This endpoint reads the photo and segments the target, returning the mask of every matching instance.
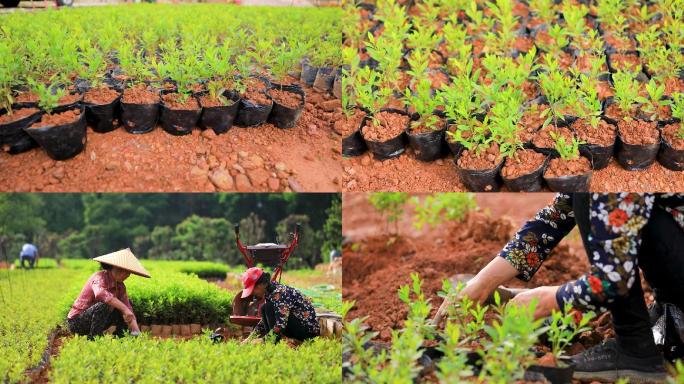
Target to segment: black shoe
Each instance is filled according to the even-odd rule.
[[[626,355],[620,348],[614,339],[609,339],[603,343],[572,357],[570,362],[574,367],[573,379],[588,381],[613,382],[619,379],[628,379],[630,384],[649,383],[665,383],[667,378],[667,372],[664,365],[664,359],[660,354],[651,357],[641,358]]]

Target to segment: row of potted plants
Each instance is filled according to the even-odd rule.
[[[498,0],[494,2],[476,2],[445,4],[421,2],[406,8],[394,1],[384,1],[376,6],[360,5],[346,12],[356,15],[356,29],[345,28],[344,58],[348,65],[343,72],[345,122],[336,125],[343,137],[343,154],[348,157],[360,155],[369,149],[378,160],[400,156],[409,145],[419,161],[430,161],[444,157],[451,148],[461,180],[472,190],[497,189],[499,184],[489,182],[479,186],[468,181],[466,170],[487,169],[490,175],[509,179],[519,173],[512,164],[528,164],[519,172],[538,170],[542,176],[547,165],[555,170],[563,163],[580,162],[583,170],[605,168],[613,156],[624,169],[644,169],[657,160],[671,170],[684,171],[684,131],[679,129],[679,103],[684,86],[681,76],[682,54],[673,26],[682,25],[676,18],[676,7],[666,2],[654,2],[643,9],[644,14],[624,14],[634,8],[621,2],[617,12],[610,13],[605,1],[591,4],[572,2]],[[617,44],[618,29],[611,29],[619,22],[637,42],[638,67],[614,65],[622,59],[614,55],[625,52]],[[656,27],[636,29],[637,20],[657,19]],[[508,186],[514,190],[533,190],[542,187],[540,182],[524,187]],[[559,158],[545,159],[543,154]]]
[[[303,12],[282,23],[282,11],[254,18],[254,13],[244,11],[244,17],[236,17],[244,29],[219,27],[212,18],[211,8],[202,9],[198,16],[206,25],[183,27],[187,17],[181,12],[166,8],[156,9],[150,15],[167,16],[163,22],[142,25],[114,12],[121,25],[108,23],[104,29],[120,39],[109,38],[99,30],[84,34],[71,34],[90,22],[101,22],[106,13],[97,11],[78,17],[51,16],[66,24],[65,31],[58,32],[39,22],[34,34],[42,35],[46,40],[25,46],[19,38],[24,27],[21,19],[11,20],[3,31],[9,38],[0,42],[0,68],[0,144],[7,153],[20,153],[41,144],[52,158],[59,160],[70,158],[83,150],[86,139],[86,123],[97,132],[108,132],[117,128],[119,122],[129,133],[149,133],[159,123],[164,130],[173,135],[186,135],[194,128],[212,129],[218,134],[228,131],[232,125],[255,126],[269,122],[280,128],[293,128],[300,116],[305,102],[305,93],[299,83],[323,92],[333,92],[340,56],[334,48],[336,23],[317,27]],[[336,12],[316,10],[309,15],[334,20]],[[281,28],[296,24],[303,27],[297,32]],[[139,34],[121,34],[128,26]],[[214,9],[222,19],[227,15],[225,10]],[[267,26],[270,21],[277,29]]]

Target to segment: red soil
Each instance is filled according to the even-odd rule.
[[[477,198],[481,208],[486,211],[491,210],[495,216],[490,217],[480,212],[471,213],[463,223],[447,223],[434,229],[427,229],[417,233],[405,230],[410,226],[409,220],[401,220],[399,234],[392,242],[386,235],[378,235],[384,226],[379,215],[368,205],[365,194],[345,194],[343,201],[343,234],[355,243],[348,243],[344,250],[343,267],[344,271],[343,290],[344,300],[354,300],[356,304],[349,314],[350,318],[369,316],[367,323],[375,331],[380,332],[379,338],[385,342],[391,338],[391,329],[401,328],[407,312],[406,307],[397,297],[397,288],[410,282],[410,272],[418,272],[424,281],[423,289],[433,306],[433,315],[442,300],[436,294],[441,288],[442,280],[459,273],[476,273],[496,255],[526,218],[531,218],[535,211],[544,206],[553,198],[551,194],[499,194],[478,194]],[[505,285],[520,287],[534,287],[542,285],[561,284],[579,276],[588,269],[588,263],[574,231],[555,250],[529,284],[514,280]],[[499,213],[507,209],[516,214],[515,218],[499,217]],[[361,229],[355,227],[359,222]]]
[[[334,107],[340,103],[330,95],[318,93],[307,87],[307,102],[296,127],[288,130],[279,129],[270,124],[248,129],[235,127],[225,134],[217,136],[211,130],[205,131],[194,130],[190,136],[172,137],[159,128],[148,134],[134,135],[120,129],[104,134],[95,133],[89,129],[87,146],[82,153],[67,161],[56,162],[48,158],[44,151],[33,150],[19,155],[0,154],[0,189],[4,191],[103,192],[168,192],[172,191],[205,192],[236,190],[242,191],[332,191],[340,189],[342,171],[339,136],[333,132],[332,127],[340,110]]]

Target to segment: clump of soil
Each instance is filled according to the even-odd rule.
[[[57,126],[72,123],[79,119],[81,115],[81,111],[78,109],[73,109],[61,113],[53,114],[47,114],[43,115],[39,121],[33,124],[30,128],[37,128],[49,126]]]
[[[81,100],[82,95],[77,93],[73,93],[75,94],[68,94],[64,96],[59,99],[58,104],[60,106],[73,104]]]
[[[366,113],[360,109],[356,109],[352,115],[347,118],[345,114],[343,119],[336,120],[333,128],[335,132],[339,134],[344,137],[347,137],[353,133],[359,130],[361,122],[366,115]]]
[[[628,111],[623,111],[617,103],[612,103],[605,108],[604,116],[614,120],[620,120],[626,117],[630,117],[636,115],[636,108],[632,108],[632,110]]]
[[[196,99],[190,96],[186,96],[185,100],[182,100],[183,95],[176,93],[170,93],[162,96],[162,99],[166,107],[173,110],[199,110],[200,107]]]
[[[461,169],[478,170],[493,169],[500,163],[500,156],[499,149],[497,144],[492,144],[487,149],[480,152],[468,150],[464,150],[456,163]]]
[[[20,92],[15,98],[15,102],[18,103],[36,103],[39,101],[39,97],[36,93],[30,92]]]
[[[678,134],[682,126],[682,123],[676,123],[674,124],[669,124],[663,127],[661,132],[664,139],[669,143],[671,147],[677,150],[684,150],[684,138]]]
[[[622,140],[626,143],[634,145],[652,145],[658,143],[659,137],[659,131],[657,130],[656,123],[635,119],[628,120],[620,120],[618,123],[618,129]]]
[[[155,104],[159,102],[159,94],[150,90],[145,84],[138,84],[134,86],[126,89],[123,93],[122,102],[129,104]]]
[[[391,330],[401,328],[407,314],[406,305],[397,297],[397,288],[411,282],[410,273],[417,272],[424,281],[422,288],[427,298],[431,299],[433,317],[442,300],[437,294],[442,289],[442,281],[456,274],[465,273],[475,274],[500,252],[503,247],[512,237],[516,228],[510,220],[490,217],[478,212],[470,212],[464,222],[449,222],[448,237],[423,236],[415,238],[397,237],[393,243],[387,236],[372,237],[345,247],[343,262],[344,277],[343,286],[343,298],[356,303],[348,314],[349,318],[368,317],[366,323],[374,331],[379,332],[378,338],[383,341],[391,341]],[[587,261],[564,245],[557,246],[530,283],[514,280],[506,283],[507,286],[530,287],[545,285],[561,284],[577,277],[589,267]]]
[[[572,123],[572,127],[576,133],[579,140],[590,144],[594,144],[604,146],[610,146],[615,142],[616,132],[615,126],[603,120],[599,120],[597,127],[593,127],[588,119],[579,119]]]
[[[108,87],[99,87],[97,88],[88,90],[84,95],[83,101],[88,104],[97,105],[104,105],[109,104],[115,100],[119,95],[118,91],[115,90]]]
[[[520,121],[522,128],[519,132],[519,136],[523,142],[530,142],[535,134],[543,124],[546,118],[542,113],[549,108],[544,104],[533,104],[523,112],[523,115]]]
[[[409,116],[389,111],[378,112],[374,117],[379,122],[378,126],[373,123],[372,119],[368,119],[362,130],[362,134],[366,140],[380,142],[384,142],[399,136],[407,127],[410,119]]]
[[[553,124],[549,124],[537,132],[532,141],[533,145],[538,148],[555,148],[555,140],[551,136],[552,131],[555,135],[559,135],[565,138],[565,142],[568,143],[572,142],[573,135],[572,131],[565,127],[557,127]]]
[[[224,97],[225,103],[217,98],[213,98],[208,94],[206,95],[202,95],[199,100],[201,106],[207,108],[214,107],[229,106],[234,105],[235,101],[228,97]]]
[[[611,65],[615,70],[628,71],[634,72],[639,71],[641,67],[641,63],[637,55],[617,53],[610,55]]]
[[[0,115],[0,125],[8,124],[14,122],[15,122],[39,112],[39,109],[35,108],[23,108],[21,109],[13,110],[13,112],[10,116],[9,114]]]
[[[560,158],[555,158],[550,161],[549,166],[545,172],[544,176],[546,177],[555,178],[563,176],[573,176],[585,174],[591,169],[591,164],[587,158],[580,156],[579,158],[571,160],[564,160]]]
[[[252,104],[264,106],[262,105],[270,105],[272,102],[263,90],[257,90],[249,88],[241,97],[245,100],[251,102]]]
[[[540,168],[546,159],[546,155],[530,150],[516,150],[516,158],[507,158],[501,172],[502,176],[508,179],[514,179],[520,176],[530,174]]]
[[[274,102],[291,109],[296,109],[302,105],[303,103],[302,97],[299,94],[285,90],[281,90],[276,88],[272,88],[274,89],[269,90],[269,95],[273,98]]]

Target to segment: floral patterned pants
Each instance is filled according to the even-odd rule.
[[[303,341],[307,339],[312,338],[319,335],[311,334],[301,322],[298,318],[291,314],[288,318],[287,325],[282,332],[282,335],[289,338]],[[268,331],[272,330],[276,324],[275,309],[274,305],[269,302],[265,302],[261,308],[262,320]],[[276,340],[280,341],[280,335],[276,335]]]
[[[670,213],[659,207],[654,207],[648,222],[641,231],[642,240],[637,259],[639,267],[649,285],[653,288],[657,301],[661,303],[670,303],[684,310],[684,295],[682,295],[682,283],[684,279],[684,234]],[[644,298],[640,277],[639,273],[627,296],[616,300],[609,308],[612,317],[618,345],[630,355],[640,357],[652,356],[658,353],[651,330],[651,322]],[[589,208],[589,194],[575,194],[573,198],[573,209],[578,228],[585,244],[590,231]]]
[[[90,307],[74,318],[67,320],[67,327],[71,333],[86,336],[91,339],[95,336],[101,336],[110,326],[115,325],[117,330],[113,334],[118,337],[122,337],[124,331],[128,328],[120,311],[102,302],[98,302]]]

